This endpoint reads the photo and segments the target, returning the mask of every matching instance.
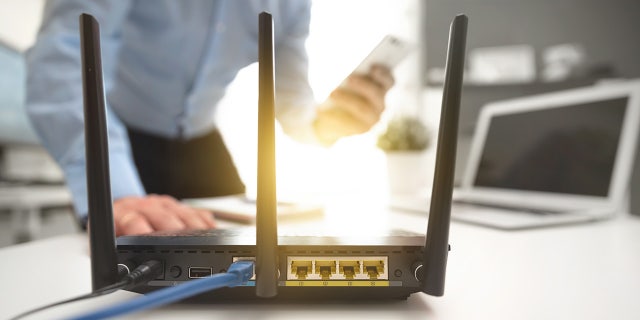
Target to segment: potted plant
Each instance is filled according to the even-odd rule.
[[[377,143],[377,147],[384,151],[387,159],[387,172],[389,185],[391,194],[403,194],[416,193],[426,185],[428,172],[434,169],[428,163],[428,158],[425,154],[431,143],[431,135],[428,129],[418,118],[412,116],[403,115],[392,118],[389,122],[384,132],[378,136]]]
[[[387,153],[396,152],[421,152],[427,149],[430,144],[430,135],[425,125],[417,118],[409,116],[399,116],[392,119],[388,122],[386,130],[378,137],[377,142],[378,147]]]

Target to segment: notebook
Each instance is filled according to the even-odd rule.
[[[453,220],[504,229],[519,229],[600,220],[624,209],[638,133],[640,105],[640,80],[587,87],[491,103],[481,109],[461,185],[454,190]],[[424,204],[428,199],[410,198],[392,199],[391,207],[424,211]]]
[[[215,197],[201,198],[184,199],[183,202],[193,207],[210,211],[215,215],[216,219],[220,219],[247,224],[255,224],[256,220],[256,200],[248,197],[244,194]],[[324,212],[324,205],[308,201],[283,201],[279,200],[277,203],[277,216],[281,221],[302,218],[307,218],[322,217]]]

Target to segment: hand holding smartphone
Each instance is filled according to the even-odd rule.
[[[381,65],[386,67],[391,70],[403,60],[410,53],[413,48],[413,45],[406,41],[392,35],[388,35],[383,38],[352,72],[351,74],[365,74],[369,73],[372,66],[375,65]],[[345,81],[344,80],[340,86],[344,85]]]
[[[384,97],[394,81],[390,71],[397,65],[410,53],[413,48],[412,44],[394,36],[386,35],[339,86],[331,93],[325,102],[319,106],[314,125],[314,129],[318,139],[322,144],[331,145],[341,138],[347,136],[363,133],[369,130],[380,119],[380,115],[385,109]],[[389,71],[371,73],[373,65],[380,65],[386,67]],[[358,79],[354,82],[347,81],[352,75],[364,76],[366,79]]]

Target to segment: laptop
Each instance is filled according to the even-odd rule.
[[[628,212],[633,215],[640,216],[640,155],[639,157],[640,147],[636,151],[636,156],[633,167],[629,189],[629,205]],[[640,144],[640,138],[638,142]]]
[[[463,15],[456,16],[452,22],[446,68],[446,77],[436,163],[437,169],[426,235],[391,229],[388,233],[366,235],[278,234],[276,214],[275,117],[273,22],[271,14],[264,12],[259,15],[259,75],[257,219],[255,229],[220,229],[177,232],[160,232],[143,235],[114,237],[104,96],[101,69],[98,22],[87,13],[80,16],[88,192],[92,286],[94,291],[112,284],[118,280],[118,264],[134,266],[152,259],[163,262],[164,273],[155,280],[136,288],[136,292],[144,293],[225,271],[232,262],[240,260],[255,260],[254,278],[245,285],[208,292],[194,297],[192,301],[210,303],[218,301],[272,298],[304,301],[358,299],[405,299],[413,293],[421,292],[435,296],[443,296],[446,264],[449,247],[448,238],[460,99],[466,38],[467,18]]]
[[[640,81],[628,81],[586,87],[491,103],[482,108],[472,141],[467,164],[459,187],[454,190],[452,214],[453,220],[503,229],[521,229],[600,220],[607,218],[624,209],[635,151],[640,115]],[[397,198],[392,205],[399,208],[419,209],[417,200],[412,203]]]

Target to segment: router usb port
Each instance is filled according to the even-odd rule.
[[[211,267],[189,267],[189,278],[193,279],[196,278],[203,278],[211,276],[213,272]]]

